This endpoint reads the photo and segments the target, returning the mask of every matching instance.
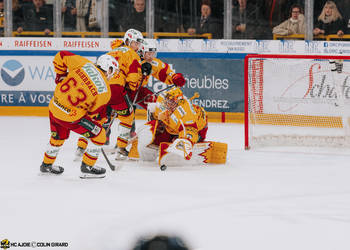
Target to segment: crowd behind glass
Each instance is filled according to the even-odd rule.
[[[301,35],[305,34],[306,20],[304,13],[305,0],[232,0],[232,39],[273,39],[275,35],[282,36]],[[212,34],[212,38],[223,39],[224,21],[224,0],[154,0],[154,32],[185,33],[189,35],[204,34],[208,33]],[[53,26],[54,0],[11,0],[12,4],[12,19],[13,35],[19,36],[24,35],[29,31],[39,32],[39,36],[52,36]],[[102,0],[61,0],[62,24],[61,28],[63,36],[72,36],[72,32],[101,32],[102,19],[106,16],[99,14],[102,7]],[[349,33],[350,8],[346,6],[348,0],[316,0],[313,7],[313,34],[316,38],[325,35],[335,34],[340,38]],[[146,33],[146,11],[147,5],[146,0],[108,0],[109,21],[109,32],[124,32],[131,27]],[[4,35],[4,0],[0,0],[0,32]]]

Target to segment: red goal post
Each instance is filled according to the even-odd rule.
[[[245,149],[257,146],[311,146],[334,147],[350,147],[350,132],[348,119],[350,108],[350,56],[306,55],[248,54],[245,58],[244,76],[245,96]]]

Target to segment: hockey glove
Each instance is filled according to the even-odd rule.
[[[95,121],[95,123],[90,117],[84,116],[78,123],[79,125],[87,130],[87,132],[82,135],[88,138],[94,137],[98,135],[101,131],[102,130],[102,126]]]
[[[152,65],[150,63],[146,62],[141,65],[142,74],[145,76],[147,76],[151,74],[152,70]]]
[[[63,80],[64,80],[64,79],[67,75],[69,73],[59,74],[58,73],[56,74],[55,83],[58,84]]]
[[[186,81],[185,80],[185,79],[181,73],[177,73],[173,75],[172,78],[173,84],[179,87],[183,87],[184,86]]]

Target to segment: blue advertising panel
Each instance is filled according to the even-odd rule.
[[[244,94],[244,54],[210,53],[196,53],[192,52],[180,53],[171,53],[159,52],[157,57],[169,64],[176,72],[183,73],[186,79],[186,83],[183,89],[186,96],[190,97],[197,91],[201,96],[193,102],[204,107],[207,111],[214,112],[243,112]],[[2,59],[0,63],[0,106],[47,106],[54,90],[55,86],[54,81],[55,75],[52,62],[54,55],[59,51],[20,51],[9,50],[0,52]],[[105,51],[72,51],[72,52],[86,57],[93,61]],[[166,86],[152,78],[147,87],[156,92]]]

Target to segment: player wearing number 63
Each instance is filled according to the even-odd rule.
[[[56,75],[56,87],[52,98],[49,105],[49,114],[51,134],[50,141],[45,152],[43,162],[40,168],[41,172],[47,174],[60,174],[64,171],[63,167],[53,165],[60,150],[64,142],[69,136],[71,130],[91,140],[83,156],[81,167],[81,178],[101,178],[105,176],[105,169],[95,166],[97,159],[106,140],[106,133],[102,125],[106,121],[107,104],[111,97],[111,90],[108,82],[119,70],[119,66],[114,57],[107,55],[103,55],[97,59],[96,65],[85,58],[67,51],[60,51],[54,58],[53,64]]]
[[[210,141],[205,141],[208,128],[207,116],[204,109],[191,103],[192,98],[188,99],[179,88],[173,86],[169,91],[161,93],[158,97],[156,102],[148,104],[149,121],[137,130],[137,139],[133,143],[129,154],[129,158],[138,158],[145,161],[154,161],[159,156],[159,165],[174,166],[179,166],[196,164],[201,163],[226,163],[227,144]]]

